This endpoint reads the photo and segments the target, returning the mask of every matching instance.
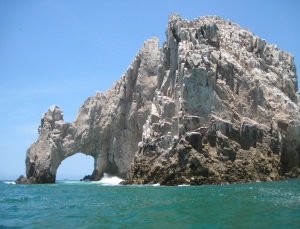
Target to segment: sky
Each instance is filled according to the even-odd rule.
[[[144,1],[132,0],[122,1],[113,0],[107,1],[87,0],[3,0],[0,3],[0,135],[0,180],[14,180],[20,175],[25,173],[25,161],[26,151],[38,136],[37,130],[40,123],[41,115],[53,104],[60,106],[64,113],[65,121],[72,122],[76,116],[78,109],[87,97],[94,95],[96,91],[106,91],[124,73],[144,41],[153,36],[158,36],[161,46],[165,38],[165,31],[169,13],[176,13],[189,20],[205,15],[217,15],[230,20],[250,30],[267,41],[294,55],[296,66],[300,69],[300,48],[299,44],[300,30],[300,0],[253,0],[249,1],[233,0],[159,0]],[[57,174],[57,179],[78,179],[93,172],[93,158],[79,153],[62,162]]]

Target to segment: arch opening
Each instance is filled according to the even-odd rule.
[[[56,176],[56,180],[79,180],[84,178],[84,176],[92,174],[94,169],[94,159],[92,156],[81,153],[77,153],[63,160],[59,166],[57,170]]]

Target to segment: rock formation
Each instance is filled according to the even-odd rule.
[[[299,109],[300,94],[296,92],[298,88],[295,64],[291,55],[268,43],[247,30],[232,22],[215,16],[205,16],[189,21],[173,13],[169,18],[166,33],[166,40],[160,50],[158,46],[158,38],[152,38],[146,41],[123,76],[105,93],[99,92],[85,101],[73,123],[64,123],[62,112],[59,107],[53,106],[42,116],[38,140],[27,150],[26,167],[27,178],[34,183],[55,182],[57,168],[64,159],[79,152],[92,156],[95,161],[92,179],[97,180],[106,172],[127,179],[127,183],[159,183],[165,185],[233,182],[278,179],[300,165],[300,120]]]
[[[128,179],[130,164],[138,148],[138,144],[142,139],[143,126],[149,116],[157,83],[157,67],[160,59],[159,42],[157,38],[152,38],[146,41],[123,76],[105,93],[98,92],[93,96],[88,98],[80,107],[74,122],[68,123],[63,121],[63,112],[58,106],[51,106],[49,110],[42,115],[38,138],[30,147],[27,151],[26,162],[26,172],[27,178],[31,179],[34,183],[50,183],[55,182],[57,169],[63,160],[79,152],[92,156],[94,159],[94,170],[92,176],[93,180],[99,180],[102,176],[104,172],[116,175]]]
[[[186,20],[171,14],[167,28],[167,40],[163,46],[162,60],[158,68],[158,84],[149,118],[144,126],[143,139],[131,168],[133,182],[142,183],[159,183],[169,185],[185,183],[192,184],[249,181],[277,179],[295,167],[299,167],[300,149],[299,94],[295,93],[298,87],[295,67],[292,56],[254,35],[250,31],[239,26],[230,21],[226,21],[218,17],[201,17],[191,21]]]

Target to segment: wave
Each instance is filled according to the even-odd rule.
[[[158,184],[156,184],[151,185],[155,187],[160,186],[160,183],[156,183]]]
[[[104,175],[102,179],[98,181],[93,181],[93,183],[102,184],[100,185],[108,186],[112,186],[119,185],[121,181],[122,181],[124,180],[116,176],[112,176],[106,173],[104,173]]]
[[[3,183],[8,184],[16,184],[15,181],[6,181]]]

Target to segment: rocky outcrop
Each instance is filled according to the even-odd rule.
[[[38,138],[30,147],[27,151],[26,160],[26,175],[35,183],[51,183],[55,182],[57,169],[63,160],[79,152],[92,156],[94,159],[94,168],[92,176],[92,180],[99,180],[102,176],[104,172],[116,175],[124,178],[128,177],[129,173],[130,164],[137,150],[138,143],[142,140],[142,129],[145,122],[150,113],[156,85],[157,66],[159,62],[160,54],[158,46],[159,42],[157,38],[152,38],[146,41],[123,76],[105,93],[99,92],[85,101],[79,109],[78,114],[74,122],[70,123],[63,121],[63,112],[58,106],[51,106],[49,110],[42,115],[41,122],[38,130],[39,134]]]
[[[263,180],[274,180],[278,179],[294,167],[299,167],[300,151],[299,93],[295,93],[298,87],[295,66],[291,55],[266,42],[249,31],[230,21],[226,21],[219,17],[206,16],[190,21],[181,18],[177,15],[171,15],[166,31],[167,39],[163,46],[162,59],[158,68],[158,84],[150,114],[143,130],[143,140],[139,145],[139,150],[131,166],[132,183],[159,183],[165,185],[237,182]]]
[[[31,184],[35,181],[33,180],[27,179],[27,178],[23,176],[25,175],[20,175],[15,182],[17,184]]]
[[[27,177],[37,183],[55,182],[57,168],[64,159],[78,152],[93,156],[95,161],[92,179],[97,180],[106,172],[127,179],[126,183],[159,183],[163,185],[216,183],[279,179],[294,168],[299,168],[300,160],[300,131],[299,98],[296,71],[292,56],[253,34],[249,31],[230,21],[214,16],[199,17],[191,22],[178,16],[171,14],[166,31],[166,39],[161,50],[158,46],[158,38],[152,38],[147,40],[124,75],[105,93],[98,92],[86,100],[79,110],[77,117],[73,123],[64,123],[62,112],[59,107],[53,106],[43,115],[39,129],[39,137],[27,151],[26,162]]]

